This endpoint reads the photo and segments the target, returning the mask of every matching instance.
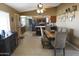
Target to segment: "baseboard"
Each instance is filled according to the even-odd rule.
[[[79,48],[77,47],[73,44],[68,41],[67,42],[68,44],[74,48],[74,49],[79,51]]]

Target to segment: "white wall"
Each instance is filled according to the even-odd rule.
[[[75,14],[75,19],[73,18],[71,22],[70,18],[63,17],[67,15],[66,14],[58,15],[57,18],[57,22],[56,23],[58,27],[67,27],[69,29],[74,29],[74,35],[77,37],[79,37],[79,11],[76,11]],[[73,15],[73,12],[72,14],[68,14],[69,17]]]

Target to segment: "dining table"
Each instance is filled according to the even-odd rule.
[[[44,32],[46,36],[48,39],[49,40],[55,40],[55,30],[54,32],[46,30],[44,30]]]
[[[54,42],[55,38],[55,32],[54,31],[52,32],[53,31],[43,30],[43,34],[44,32],[43,36],[44,34],[42,41],[41,39],[43,47],[47,46],[49,48],[53,48],[53,44],[52,46],[51,42]]]

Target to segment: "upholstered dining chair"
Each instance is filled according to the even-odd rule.
[[[51,42],[52,46],[53,44],[54,50],[54,54],[56,57],[56,52],[58,49],[62,49],[63,51],[63,55],[65,55],[65,45],[67,37],[67,32],[56,32],[56,34],[54,42]]]
[[[46,25],[45,28],[46,30],[50,31],[51,29],[49,25]]]

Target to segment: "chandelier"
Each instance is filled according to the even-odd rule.
[[[43,14],[44,12],[43,4],[39,3],[37,6],[37,13],[39,14]]]

